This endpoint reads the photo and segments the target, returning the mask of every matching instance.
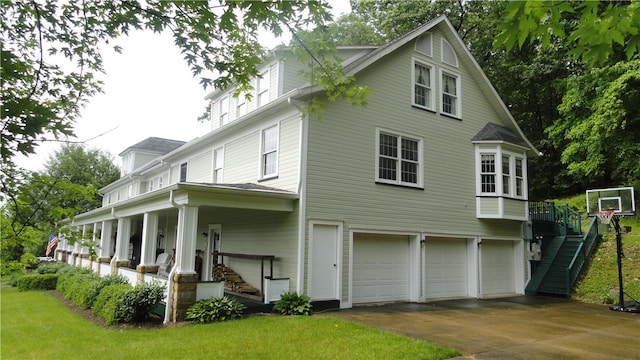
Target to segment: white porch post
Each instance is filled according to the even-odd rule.
[[[129,264],[128,254],[129,246],[129,240],[131,236],[131,219],[128,217],[118,219],[117,231],[116,244],[115,255],[111,262],[112,269],[112,273],[117,274],[119,267],[127,267]]]
[[[141,250],[141,261],[139,265],[137,265],[138,283],[144,282],[144,273],[155,273],[158,271],[158,267],[155,263],[156,243],[159,218],[157,213],[144,212],[143,222]]]
[[[175,266],[170,284],[169,295],[172,299],[167,303],[170,304],[169,312],[171,321],[181,321],[185,319],[187,309],[196,302],[196,298],[198,278],[195,268],[196,245],[198,218],[198,207],[188,206],[183,205],[179,207]]]
[[[81,260],[80,255],[82,251],[81,247],[82,237],[82,233],[76,240],[75,244],[74,244],[72,256],[73,260],[73,265],[77,267],[79,262],[81,266]],[[78,231],[79,227],[76,227],[76,231]],[[80,259],[79,261],[77,260]]]
[[[99,230],[100,232],[101,223],[96,223],[93,224],[93,226],[92,239],[91,239],[94,251],[94,253],[93,254],[89,253],[89,263],[92,270],[96,270],[99,271],[99,262],[98,264],[97,262],[97,256],[96,247],[100,245],[99,244],[97,237]],[[95,260],[98,265],[98,269],[94,269],[94,262]]]
[[[184,274],[195,274],[195,261],[198,218],[198,207],[187,206],[183,206],[179,208],[178,219],[178,225],[176,251],[176,272]]]
[[[113,250],[112,245],[113,227],[113,221],[109,220],[107,221],[103,221],[101,225],[101,230],[97,261],[98,273],[99,274],[101,273],[102,263],[109,263],[111,260],[111,254]]]

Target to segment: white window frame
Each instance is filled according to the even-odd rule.
[[[179,182],[186,182],[188,178],[188,163],[186,162],[182,162],[184,163],[180,163],[179,170]],[[183,167],[184,169],[184,178],[182,175]]]
[[[260,174],[259,179],[264,180],[274,178],[278,176],[278,168],[279,146],[279,124],[276,124],[269,127],[263,129],[260,134]],[[268,131],[275,131],[275,148],[264,148],[269,143],[265,140],[265,136]],[[275,156],[275,160],[273,164],[273,172],[267,172],[267,158],[271,156],[271,155]]]
[[[224,175],[223,171],[224,161],[224,147],[220,147],[213,150],[213,172],[212,177],[213,183],[223,183]],[[220,158],[218,158],[218,153],[219,155]]]
[[[262,106],[269,102],[270,80],[270,69],[266,69],[265,71],[259,74],[256,80],[256,89],[257,95],[256,97],[258,106]]]
[[[241,117],[247,113],[247,109],[248,105],[247,104],[246,93],[242,92],[242,93],[238,95],[236,102],[236,118],[237,118]]]
[[[429,110],[434,111],[434,67],[424,62],[414,59],[413,58],[412,65],[412,104],[413,106]],[[416,66],[420,66],[429,69],[429,84],[421,84],[416,81]],[[416,87],[418,86],[425,88],[428,92],[428,97],[425,105],[416,102]]]
[[[228,123],[230,119],[229,118],[229,95],[226,95],[220,99],[219,106],[219,120],[220,126],[222,126]]]
[[[376,131],[376,139],[375,143],[376,147],[375,166],[375,182],[380,183],[419,188],[423,188],[423,175],[424,171],[423,150],[423,137],[378,128]],[[397,138],[398,150],[395,157],[391,157],[380,153],[380,139],[381,135],[385,135],[395,137]],[[380,176],[380,159],[383,157],[389,159],[393,159],[396,163],[396,179],[387,179]],[[402,139],[417,141],[417,160],[402,158]],[[403,161],[417,164],[416,175],[416,182],[407,182],[402,180],[402,165]]]
[[[477,196],[500,197],[527,200],[528,191],[527,186],[526,159],[524,154],[505,149],[498,145],[494,149],[486,148],[480,149],[476,151],[477,161],[476,179],[477,183]],[[482,163],[483,155],[493,156],[494,162],[494,172],[483,171]],[[483,176],[493,176],[494,181],[495,191],[483,191]],[[521,165],[519,170],[518,161]]]
[[[497,171],[498,169],[497,156],[497,152],[481,152],[479,155],[479,162],[478,166],[479,174],[478,178],[479,184],[479,190],[482,195],[497,195],[498,185],[498,181],[497,179],[498,175]],[[483,166],[483,156],[493,156],[493,171],[486,170]],[[485,191],[484,188],[485,183],[484,178],[485,176],[493,178],[493,191]],[[491,184],[488,181],[487,184]]]
[[[148,185],[149,185],[148,188],[148,192],[150,192],[154,190],[154,180],[153,178],[149,180]]]
[[[439,98],[440,104],[440,113],[447,116],[456,118],[460,119],[462,117],[461,110],[461,79],[460,75],[450,71],[440,70],[440,94]],[[451,77],[455,79],[456,92],[455,94],[449,93],[445,93],[445,84],[444,77],[446,76]],[[454,97],[455,103],[452,110],[456,113],[445,112],[445,104],[444,97],[445,95]]]

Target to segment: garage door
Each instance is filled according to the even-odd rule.
[[[425,245],[424,293],[426,298],[430,299],[447,298],[464,297],[468,296],[468,277],[467,244],[466,239],[441,238],[427,238]]]
[[[355,234],[353,246],[353,303],[363,303],[380,302],[401,301],[409,299],[409,241],[408,236],[380,235],[375,234]]]
[[[483,240],[481,247],[481,269],[482,273],[481,290],[483,296],[492,296],[512,294],[515,293],[514,256],[513,241],[495,241]]]

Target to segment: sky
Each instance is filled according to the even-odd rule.
[[[139,31],[112,42],[123,47],[122,54],[115,53],[111,48],[104,48],[103,58],[106,75],[102,75],[104,92],[91,98],[89,104],[81,111],[81,115],[74,125],[76,137],[67,140],[78,142],[84,142],[87,146],[104,150],[111,154],[117,166],[121,164],[118,155],[128,147],[149,137],[159,137],[185,141],[190,141],[210,131],[210,122],[198,122],[197,118],[204,113],[207,104],[204,98],[213,88],[202,89],[198,78],[193,77],[189,68],[169,34],[156,34]],[[55,142],[46,142],[36,148],[36,153],[27,157],[17,156],[16,163],[21,167],[34,171],[42,170],[44,164],[61,145]],[[350,12],[349,0],[329,0],[334,16]],[[290,35],[278,39],[266,33],[261,45],[271,48],[290,39]]]

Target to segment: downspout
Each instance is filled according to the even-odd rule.
[[[307,151],[308,123],[308,116],[304,119],[301,119],[302,122],[300,130],[300,159],[298,179],[299,210],[298,231],[298,255],[296,291],[303,294],[305,270],[304,272],[305,263],[304,259],[305,251],[306,219],[306,173]],[[287,100],[288,103],[296,108],[302,113],[303,111],[301,107],[290,97]]]
[[[165,314],[163,324],[166,324],[170,322],[171,309],[172,303],[172,295],[171,291],[173,283],[173,276],[176,270],[176,263],[174,258],[174,265],[171,270],[168,276],[167,283],[167,297],[166,301]],[[174,195],[174,190],[171,190],[170,193],[169,201],[172,207],[176,208],[179,206],[175,203],[173,193]]]

